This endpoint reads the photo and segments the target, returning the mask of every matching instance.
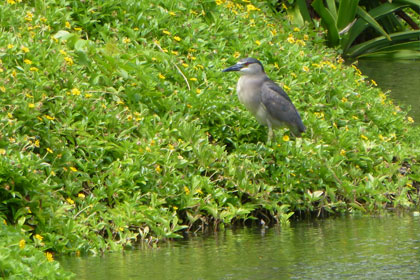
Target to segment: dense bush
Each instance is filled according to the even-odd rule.
[[[129,246],[137,239],[155,240],[178,237],[183,229],[229,224],[233,221],[259,219],[286,222],[293,213],[306,214],[377,211],[391,207],[412,207],[418,203],[420,159],[418,146],[420,135],[412,120],[353,65],[348,67],[333,51],[322,47],[322,35],[310,30],[300,30],[286,21],[272,16],[269,11],[245,1],[108,1],[25,1],[9,0],[1,4],[0,65],[0,100],[2,112],[0,122],[0,215],[7,224],[21,226],[28,238],[37,234],[43,237],[42,249],[64,253],[96,252]],[[265,144],[267,131],[238,103],[234,89],[237,78],[234,74],[220,73],[222,69],[244,56],[256,57],[263,62],[269,75],[283,86],[297,106],[308,129],[303,138],[293,140],[286,129],[278,131],[276,140],[270,145]]]

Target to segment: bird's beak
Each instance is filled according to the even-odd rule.
[[[221,71],[223,72],[238,71],[243,68],[244,65],[242,64],[236,64],[234,65],[229,67]]]

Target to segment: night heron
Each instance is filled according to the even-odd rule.
[[[252,58],[245,58],[240,60],[237,64],[223,70],[223,72],[236,71],[240,72],[241,76],[238,81],[237,86],[237,93],[240,101],[256,118],[260,124],[268,126],[268,142],[273,136],[273,128],[286,126],[290,129],[293,135],[299,137],[306,129],[297,110],[289,97],[283,89],[270,79],[266,74],[263,66],[259,60]]]

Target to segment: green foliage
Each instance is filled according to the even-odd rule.
[[[50,253],[44,253],[37,249],[43,242],[35,238],[32,240],[17,230],[10,226],[5,226],[2,222],[0,225],[0,279],[72,279],[72,274],[63,270],[58,262],[53,260],[53,255]]]
[[[339,1],[331,0],[327,1],[319,0],[314,0],[311,5],[321,19],[323,25],[327,31],[327,43],[331,46],[340,46],[346,56],[355,58],[360,56],[376,58],[380,57],[387,58],[414,59],[419,56],[420,50],[420,46],[418,30],[408,30],[409,27],[402,24],[399,15],[409,9],[410,16],[405,14],[406,17],[415,19],[420,9],[420,1],[416,0],[398,0],[390,2],[378,1]],[[289,14],[295,18],[296,23],[302,23],[300,19],[302,17],[307,21],[311,21],[308,17],[309,11],[305,1],[299,1],[297,0],[293,2],[294,7]],[[406,43],[414,43],[416,47],[411,46],[408,50]],[[299,16],[299,11],[302,16]]]
[[[41,249],[70,254],[93,253],[130,247],[138,240],[149,242],[180,237],[183,230],[263,219],[286,223],[293,214],[312,214],[369,211],[379,211],[390,207],[412,207],[417,204],[420,161],[418,144],[420,133],[405,112],[393,104],[381,90],[372,86],[355,66],[346,66],[336,53],[323,47],[323,39],[314,30],[297,28],[286,20],[276,18],[264,5],[227,1],[130,1],[97,2],[85,1],[43,1],[3,3],[0,23],[4,31],[0,35],[0,99],[2,114],[0,120],[0,215],[7,223],[19,226],[27,236],[43,236]],[[265,145],[267,132],[240,104],[234,92],[235,76],[220,71],[245,55],[256,57],[263,62],[269,75],[283,86],[297,106],[308,129],[303,138],[291,140],[286,129],[280,130],[273,144]]]

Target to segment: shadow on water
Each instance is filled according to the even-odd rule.
[[[384,91],[391,90],[390,96],[405,108],[411,107],[409,114],[415,121],[415,123],[420,124],[420,61],[384,61],[360,60],[357,65],[364,75],[366,75],[371,79],[375,80],[379,87]]]
[[[222,231],[209,236],[199,236],[180,241],[161,244],[159,248],[135,250],[124,253],[107,254],[103,257],[67,257],[60,260],[63,266],[77,274],[76,279],[151,279],[155,280],[164,279],[420,279],[420,217],[391,215],[382,217],[342,217],[317,220],[295,222],[289,227],[276,227],[264,229],[248,228]]]

